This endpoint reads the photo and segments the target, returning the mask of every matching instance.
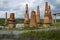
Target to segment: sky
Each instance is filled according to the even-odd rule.
[[[36,11],[37,9],[38,4],[40,8],[40,17],[41,19],[44,18],[45,5],[45,2],[49,2],[48,3],[51,7],[51,11],[52,15],[54,13],[60,12],[60,0],[0,0],[0,18],[5,18],[5,14],[7,11],[8,17],[9,18],[10,13],[14,12],[15,14],[15,18],[24,18],[25,12],[25,8],[27,3],[29,8],[28,11],[29,9],[29,18],[31,16],[31,12],[32,10]]]

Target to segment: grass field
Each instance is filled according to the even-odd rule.
[[[20,36],[27,37],[34,37],[39,39],[37,40],[60,40],[60,30],[53,30],[51,31],[40,31],[42,32],[36,31],[38,32],[33,31],[25,33],[20,34]]]

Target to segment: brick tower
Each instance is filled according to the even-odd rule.
[[[26,10],[25,14],[24,23],[25,26],[29,26],[29,19],[28,8],[28,4],[26,4]]]
[[[51,9],[49,5],[49,11],[48,9],[49,15],[50,23],[51,25],[52,21]]]
[[[37,12],[33,11],[31,13],[30,23],[30,27],[32,27],[36,26],[36,13]]]
[[[37,26],[40,26],[40,13],[39,6],[37,6],[37,10],[36,19]]]
[[[45,10],[44,21],[44,25],[45,27],[49,25],[50,21],[49,16],[48,8],[49,10],[48,2],[46,2],[45,6]]]
[[[10,17],[8,21],[9,21],[9,26],[8,24],[9,28],[15,28],[16,24],[15,26],[15,17],[14,13],[10,13]]]

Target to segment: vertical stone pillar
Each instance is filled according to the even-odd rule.
[[[58,15],[55,15],[55,25],[56,23],[56,16]]]
[[[7,25],[8,24],[7,13],[6,11],[5,20],[5,25]]]
[[[35,27],[36,25],[36,13],[37,12],[33,11],[31,13],[30,23],[30,27]]]
[[[45,6],[45,10],[44,21],[44,27],[48,26],[50,22],[49,19],[48,7],[49,9],[48,5],[48,2],[46,2]]]
[[[24,23],[25,26],[29,26],[29,19],[28,8],[28,4],[26,4],[26,10],[25,14]]]
[[[8,24],[9,28],[15,28],[16,24],[15,26],[15,17],[14,13],[10,13],[9,24],[9,26]]]
[[[40,26],[40,13],[39,6],[37,6],[37,10],[36,19],[37,26]]]

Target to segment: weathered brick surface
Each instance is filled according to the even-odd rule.
[[[52,23],[52,19],[51,10],[50,5],[49,7],[48,2],[46,2],[45,6],[45,10],[44,21],[44,26],[48,26]]]
[[[9,24],[8,23],[9,28],[15,28],[16,24],[15,26],[15,17],[14,13],[10,13]]]
[[[10,13],[10,20],[15,20],[15,16],[14,13]]]
[[[40,13],[39,6],[37,6],[37,8],[36,19],[37,26],[40,26]]]
[[[34,11],[31,12],[30,24],[31,27],[36,26],[36,12]]]
[[[50,5],[48,10],[49,14],[50,23],[52,23],[52,19],[51,10]]]
[[[29,19],[28,8],[28,4],[26,4],[26,11],[24,21],[25,26],[28,26],[29,24]]]
[[[48,6],[48,2],[46,2],[45,7],[45,12],[44,19],[44,23],[47,24],[50,22],[49,19],[49,15],[48,8],[49,10]]]

